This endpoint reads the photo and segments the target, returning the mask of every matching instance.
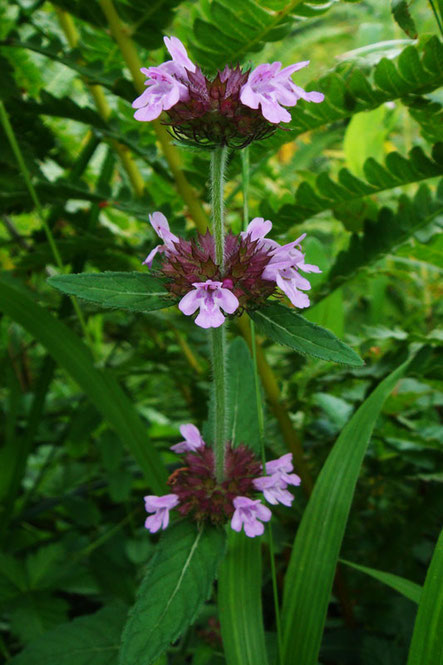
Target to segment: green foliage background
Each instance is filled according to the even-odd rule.
[[[382,0],[311,2],[200,0],[193,2],[124,0],[114,3],[145,66],[165,60],[162,34],[176,34],[186,45],[192,58],[210,72],[230,61],[250,65],[279,60],[285,65],[310,58],[311,66],[298,74],[298,84],[326,93],[324,104],[297,104],[288,128],[251,147],[250,217],[260,215],[273,220],[275,238],[284,243],[306,231],[305,249],[309,262],[319,264],[324,273],[312,276],[311,307],[303,316],[333,331],[365,359],[363,369],[337,365],[261,339],[266,360],[260,365],[266,409],[266,443],[269,455],[296,453],[308,477],[317,478],[339,433],[375,386],[411,354],[421,351],[384,405],[364,459],[341,549],[342,559],[380,572],[371,577],[355,567],[341,567],[342,589],[331,596],[320,656],[323,665],[395,665],[406,662],[416,611],[417,587],[401,596],[378,581],[388,572],[422,586],[437,537],[442,506],[441,425],[438,418],[443,404],[441,306],[443,188],[442,111],[443,51],[438,30],[441,4],[419,0],[409,3]],[[116,663],[121,629],[155,547],[144,528],[143,494],[164,492],[165,468],[172,470],[176,461],[168,446],[178,441],[180,423],[205,424],[210,377],[206,336],[174,307],[149,313],[99,309],[82,302],[87,334],[81,327],[70,302],[49,286],[46,279],[59,273],[39,217],[4,132],[0,131],[0,322],[2,446],[0,450],[1,539],[0,572],[1,652],[14,665]],[[133,121],[130,103],[135,96],[131,73],[98,2],[13,1],[0,5],[0,93],[64,264],[73,272],[142,271],[141,263],[156,241],[147,214],[162,209],[176,234],[190,235],[208,211],[208,154],[177,147],[188,189],[180,186],[154,127]],[[215,597],[210,597],[191,626],[157,663],[224,664]],[[277,576],[280,588],[307,499],[299,491],[293,507],[274,510]],[[231,348],[232,392],[239,407],[238,437],[256,432],[251,412],[252,391],[239,389],[236,369],[246,350],[236,341]],[[238,233],[242,225],[241,158],[231,155],[226,185],[229,226]],[[276,646],[267,542],[263,544],[264,623],[270,663]],[[238,563],[260,578],[260,565],[247,569],[248,557],[259,556],[258,545],[238,546]],[[235,566],[231,557],[223,564],[230,575]],[[203,201],[199,212],[192,207],[193,199]],[[229,598],[230,589],[223,585],[219,595]]]

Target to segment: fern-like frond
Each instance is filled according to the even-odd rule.
[[[267,0],[261,1],[245,0],[235,3],[230,0],[213,0],[209,5],[205,15],[201,13],[195,20],[193,26],[194,39],[189,44],[191,52],[199,64],[205,68],[212,71],[230,64],[243,63],[248,54],[260,50],[267,42],[279,40],[285,37],[293,27],[294,23],[304,18],[318,16],[328,10],[338,0]]]
[[[364,225],[364,230],[362,234],[353,234],[348,249],[340,252],[320,290],[315,297],[316,303],[348,280],[354,277],[360,269],[366,268],[378,260],[384,255],[394,252],[396,248],[409,240],[417,231],[433,222],[443,226],[443,179],[436,192],[432,193],[428,185],[422,184],[413,198],[403,195],[399,199],[396,212],[386,207],[380,208],[376,222],[367,220]]]
[[[266,203],[263,206],[262,212],[281,228],[300,223],[324,210],[333,209],[341,204],[389,189],[430,178],[443,175],[443,144],[439,143],[434,146],[431,156],[427,156],[420,147],[414,147],[406,158],[397,152],[388,153],[384,166],[372,158],[365,161],[364,168],[365,180],[355,177],[349,170],[344,168],[340,170],[337,181],[332,180],[328,174],[324,172],[318,175],[314,187],[305,181],[300,184],[296,192],[293,204],[285,204],[276,212],[270,211]]]

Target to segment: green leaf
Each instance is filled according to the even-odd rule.
[[[409,3],[405,0],[391,0],[391,11],[395,20],[403,31],[412,39],[417,39],[417,30],[413,19],[409,10]]]
[[[346,163],[350,171],[357,177],[362,177],[364,173],[364,164],[367,159],[371,157],[379,162],[384,157],[384,143],[388,130],[385,125],[386,107],[382,105],[371,111],[368,111],[354,115],[346,128],[343,143],[343,147],[345,155]]]
[[[137,272],[106,272],[102,273],[85,273],[55,276],[48,279],[49,284],[67,294],[76,296],[107,308],[116,308],[145,313],[173,305],[175,301],[165,289],[161,281],[149,275]]]
[[[122,606],[115,606],[101,609],[94,614],[74,619],[46,633],[30,643],[22,652],[9,661],[10,665],[92,665],[117,665],[118,652],[120,635],[126,615],[126,608]]]
[[[272,212],[272,220],[281,227],[285,227],[300,223],[321,212],[382,191],[425,179],[443,175],[443,144],[437,143],[434,147],[432,156],[427,156],[419,146],[415,147],[409,152],[408,159],[396,152],[388,153],[384,166],[371,158],[367,159],[361,167],[365,175],[365,180],[356,177],[346,169],[341,169],[339,175],[338,182],[333,181],[326,172],[317,176],[314,187],[303,181],[296,191],[294,204],[286,204],[276,212]],[[354,157],[353,170],[359,170],[359,161]],[[357,149],[353,144],[353,150],[363,154],[365,149],[361,146]],[[358,115],[353,118],[350,126],[362,117]],[[357,122],[357,129],[361,130],[360,122]],[[354,145],[356,140],[351,140]]]
[[[247,538],[244,533],[236,533],[230,529],[228,537],[228,552],[220,568],[218,583],[218,594],[221,629],[224,649],[226,660],[229,665],[267,665],[267,657],[263,621],[261,591],[262,568],[261,538]]]
[[[380,211],[376,221],[366,220],[364,225],[363,234],[352,234],[348,249],[340,252],[320,290],[316,295],[316,301],[326,296],[345,281],[355,276],[358,270],[368,266],[410,239],[419,229],[428,225],[433,221],[441,224],[443,220],[443,179],[439,184],[435,195],[425,184],[420,187],[412,200],[405,195],[400,196],[398,202],[398,208],[396,212],[384,207]]]
[[[197,529],[196,525],[183,520],[169,528],[164,534],[158,544],[156,553],[149,563],[146,574],[139,588],[135,605],[132,608],[123,634],[120,661],[120,665],[149,665],[155,659],[193,623],[203,603],[209,596],[219,561],[224,552],[225,538],[223,530],[210,527]]]
[[[11,603],[9,607],[11,611],[11,632],[19,638],[22,643],[28,643],[51,630],[56,626],[65,622],[68,618],[69,604],[65,599],[54,597],[47,593],[41,592],[33,592],[24,594]]]
[[[270,303],[257,310],[248,313],[255,322],[260,331],[275,342],[288,346],[303,355],[309,355],[326,360],[359,367],[364,364],[363,360],[348,346],[337,338],[329,331],[309,321],[285,306],[275,303]]]
[[[343,559],[339,559],[342,563],[368,575],[397,591],[410,600],[418,604],[422,594],[422,587],[419,585],[397,575],[364,566]]]
[[[148,482],[156,492],[163,493],[165,486],[166,472],[160,457],[148,440],[145,426],[138,415],[132,403],[111,374],[106,371],[96,369],[89,350],[71,329],[56,319],[42,307],[35,303],[22,287],[7,274],[0,276],[0,309],[23,327],[42,344],[56,361],[81,387],[107,422],[113,426],[123,442],[130,449],[143,471]]]
[[[228,360],[229,371],[228,376],[228,407],[231,420],[228,430],[231,441],[234,446],[244,442],[259,455],[260,451],[260,435],[258,423],[254,374],[254,369],[250,352],[246,342],[241,338],[237,338],[229,345]]]
[[[361,466],[373,429],[384,402],[407,369],[409,360],[384,379],[357,411],[342,431],[326,461],[318,478],[298,530],[285,580],[282,616],[284,661],[285,665],[291,665],[295,653],[299,662],[305,665],[316,665],[337,561],[353,497]]]
[[[441,665],[442,650],[441,631],[443,623],[443,530],[438,540],[427,574],[417,614],[408,658],[407,665]]]
[[[296,22],[305,16],[318,16],[328,10],[332,3],[315,0],[308,2],[301,0],[293,0],[278,3],[274,0],[244,0],[240,3],[234,4],[229,0],[213,0],[206,11],[196,18],[193,25],[193,39],[189,41],[189,46],[199,65],[213,70],[218,68],[222,69],[226,64],[242,63],[248,53],[259,51],[267,42],[280,40],[288,34]]]

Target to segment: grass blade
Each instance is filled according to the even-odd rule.
[[[418,604],[420,600],[422,592],[422,587],[415,583],[400,576],[364,566],[343,559],[339,559],[342,563],[368,575],[397,591],[410,600]]]
[[[308,665],[317,665],[325,619],[338,557],[361,465],[376,421],[384,402],[408,366],[406,362],[384,379],[357,411],[345,427],[334,446],[319,476],[299,527],[285,581],[283,608],[283,660],[286,665],[292,665],[295,653],[299,662]]]
[[[442,628],[443,624],[443,530],[439,538],[428,570],[417,615],[408,658],[407,665],[441,665],[443,658]]]
[[[218,603],[225,656],[227,665],[267,665],[267,661],[262,612],[261,589],[261,538],[248,539],[243,533],[237,534],[231,530],[228,537],[228,552],[220,568],[218,587]]]

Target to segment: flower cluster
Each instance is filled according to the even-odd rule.
[[[150,495],[145,497],[145,508],[150,515],[146,518],[145,527],[152,533],[167,527],[169,523],[169,511],[175,507],[181,515],[191,517],[198,522],[209,521],[213,524],[220,525],[230,520],[231,528],[236,531],[244,530],[248,537],[260,536],[264,530],[263,522],[271,520],[271,512],[256,496],[257,492],[262,492],[265,500],[269,503],[275,505],[279,503],[290,507],[294,497],[287,489],[289,485],[299,486],[300,479],[294,472],[290,452],[280,458],[266,463],[264,477],[262,465],[244,444],[234,448],[227,446],[225,464],[225,478],[222,483],[217,483],[214,470],[214,452],[212,448],[207,447],[198,429],[193,424],[185,424],[179,428],[185,440],[171,447],[176,453],[184,453],[184,466],[173,472],[168,481],[173,493],[158,497]]]
[[[149,216],[151,224],[164,243],[155,247],[143,262],[151,269],[155,256],[159,254],[163,257],[157,272],[165,279],[165,286],[171,294],[181,298],[178,306],[185,315],[191,315],[199,310],[195,323],[204,328],[218,327],[224,322],[225,314],[241,313],[245,309],[258,308],[278,288],[285,293],[295,307],[306,308],[310,303],[306,290],[311,289],[309,281],[299,273],[321,272],[318,266],[305,263],[301,243],[306,234],[283,246],[266,237],[272,228],[272,223],[262,218],[254,218],[245,231],[237,235],[228,232],[225,239],[225,263],[223,273],[216,262],[214,237],[208,231],[205,235],[199,234],[196,240],[184,240],[171,233],[166,217],[159,211]]]
[[[292,82],[291,75],[309,64],[307,60],[282,69],[281,62],[260,65],[251,71],[242,71],[240,67],[231,68],[227,66],[211,80],[205,77],[200,68],[191,61],[183,44],[175,37],[165,37],[164,41],[172,59],[157,66],[140,69],[147,77],[145,84],[148,88],[132,103],[136,110],[134,117],[141,121],[151,121],[159,117],[163,111],[167,114],[172,133],[179,139],[208,147],[228,145],[237,148],[246,147],[251,141],[265,138],[272,134],[281,122],[290,122],[291,116],[285,108],[295,106],[299,99],[317,103],[322,102],[325,96],[318,92],[307,92]]]

